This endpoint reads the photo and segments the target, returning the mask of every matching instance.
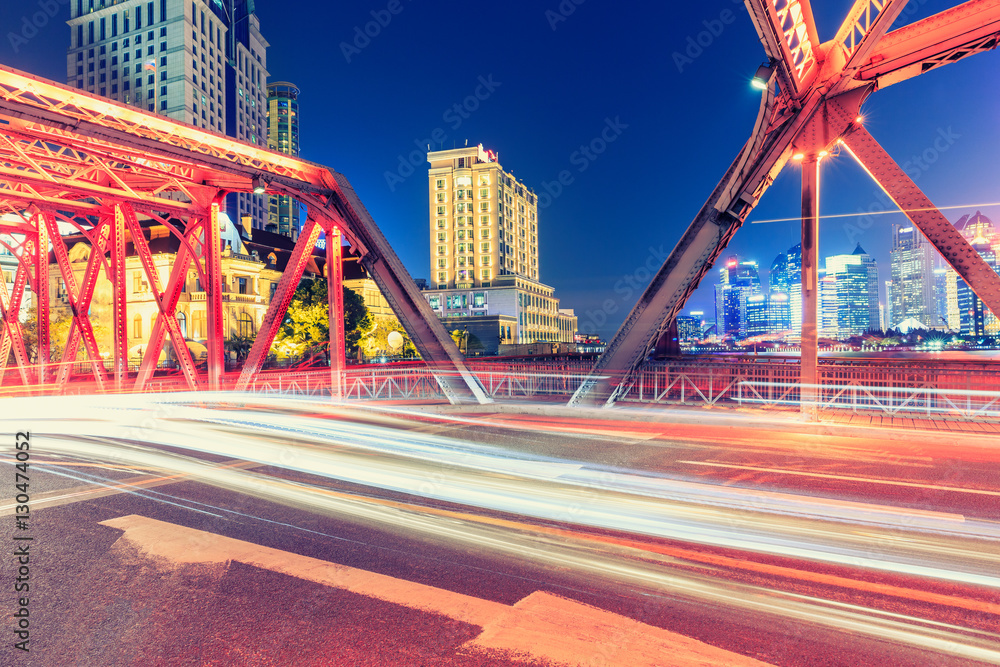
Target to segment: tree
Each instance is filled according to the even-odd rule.
[[[272,351],[282,356],[295,356],[322,351],[326,352],[329,345],[328,289],[326,279],[319,278],[300,282],[289,305],[284,321],[272,345]],[[361,296],[344,287],[344,325],[347,354],[351,355],[363,332],[371,328],[371,318]]]
[[[253,345],[256,336],[247,336],[241,335],[233,331],[223,344],[226,351],[235,355],[235,361],[244,361]]]

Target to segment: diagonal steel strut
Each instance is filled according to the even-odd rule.
[[[905,172],[863,127],[858,126],[844,136],[842,142],[848,151],[929,241],[991,311],[1000,317],[1000,276],[981,257],[962,234],[945,217]]]

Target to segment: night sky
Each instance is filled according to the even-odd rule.
[[[447,137],[443,147],[481,144],[499,153],[501,165],[542,195],[564,169],[574,178],[539,214],[541,280],[555,287],[564,307],[576,308],[582,330],[612,335],[650,277],[644,266],[660,265],[751,133],[760,97],[747,83],[765,55],[742,3],[723,1],[691,3],[615,3],[598,0],[466,3],[257,0],[261,29],[270,46],[266,57],[272,80],[289,80],[301,88],[302,157],[334,167],[348,177],[413,276],[428,278],[427,164],[399,166],[439,128]],[[1000,146],[1000,55],[992,51],[875,93],[864,107],[867,128],[901,164],[929,150],[935,160],[921,169],[917,182],[938,206],[976,205],[1000,223],[1000,190],[997,157]],[[42,11],[37,1],[0,4],[0,63],[65,82],[68,5],[64,0],[42,0],[41,6],[57,6],[61,13],[24,44],[20,37],[23,15]],[[882,281],[889,277],[890,223],[904,219],[896,214],[873,217],[866,228],[859,218],[835,218],[821,222],[821,256],[852,252],[857,241],[879,261]],[[820,207],[825,215],[887,208],[874,185],[846,155],[825,162]],[[767,268],[777,253],[799,242],[797,221],[745,225],[728,249]],[[795,217],[799,211],[799,174],[792,166],[779,178],[748,221]],[[821,40],[832,39],[851,2],[813,0]],[[927,16],[958,3],[911,0],[900,25]],[[685,310],[700,309],[711,319],[713,271]],[[386,22],[375,37],[355,43],[357,30],[374,20],[372,11]],[[602,134],[615,138],[599,156],[576,152]],[[976,207],[944,211],[952,221]],[[702,46],[679,58],[702,31]],[[944,152],[932,148],[940,136],[948,136]]]

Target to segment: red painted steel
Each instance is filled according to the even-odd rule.
[[[32,223],[36,229],[34,262],[33,266],[34,272],[33,292],[36,304],[37,328],[36,359],[38,384],[44,386],[48,381],[48,366],[50,358],[50,293],[49,284],[48,241],[48,232],[46,226],[39,223],[40,213],[32,216]]]
[[[208,368],[208,388],[214,391],[220,389],[220,378],[224,370],[224,344],[225,334],[222,307],[223,278],[221,267],[221,241],[219,225],[219,216],[221,199],[221,195],[211,205],[209,218],[204,222],[202,239],[208,281],[206,285],[207,314]]]
[[[111,212],[109,221],[111,226],[111,274],[113,317],[113,373],[115,389],[119,391],[124,390],[127,376],[128,352],[126,273],[126,247],[124,215],[120,204],[115,203]]]
[[[331,226],[326,233],[326,262],[328,281],[329,339],[329,349],[332,397],[339,399],[343,398],[344,371],[346,363],[343,285],[343,257],[342,236],[337,226]]]
[[[810,417],[815,414],[816,388],[818,384],[818,337],[819,283],[818,279],[819,265],[818,245],[819,213],[820,157],[810,154],[802,164],[801,239],[801,275],[802,307],[800,397],[801,408],[804,415]]]
[[[77,306],[78,312],[89,313],[96,286],[96,282],[102,268],[105,264],[105,255],[108,247],[110,232],[110,226],[105,219],[89,236],[91,242],[91,250],[83,281],[80,285]],[[76,358],[79,342],[82,335],[76,317],[71,322],[63,358],[63,362],[58,370],[57,379],[57,386],[61,389],[66,387],[73,366],[70,362]],[[106,376],[102,359],[101,366],[101,374]]]
[[[305,224],[296,245],[269,305],[256,338],[237,382],[236,389],[240,391],[246,390],[265,361],[274,339],[283,322],[285,314],[320,234],[322,228],[315,218],[310,215]]]
[[[92,371],[99,391],[105,391],[107,380],[104,367],[88,311],[80,307],[80,295],[75,275],[71,267],[66,246],[59,232],[57,218],[51,214],[40,215],[49,233],[60,276],[63,281],[72,314],[73,324],[79,331],[92,366]],[[61,384],[66,374],[62,371],[75,361],[76,347],[71,352],[67,345],[57,373],[57,384]]]
[[[623,323],[569,404],[612,405],[630,386],[657,341],[794,153],[829,150],[830,145],[850,131],[864,98],[874,90],[995,47],[1000,39],[1000,0],[975,0],[886,34],[905,4],[902,0],[856,0],[834,41],[817,45],[808,2],[800,0],[747,0],[746,5],[776,75],[772,77],[762,96],[762,104],[753,135]],[[970,262],[985,264],[977,257]]]

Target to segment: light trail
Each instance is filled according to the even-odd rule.
[[[925,208],[898,209],[875,211],[861,211],[854,213],[832,214],[820,215],[818,219],[835,219],[857,217],[861,217],[869,215],[885,215],[897,213],[921,212],[950,210],[963,209],[975,209],[990,208],[1000,206],[1000,202],[990,203],[959,205]],[[760,224],[786,222],[800,222],[802,219],[801,215],[795,217],[759,220],[754,220],[750,224]]]
[[[299,400],[227,395],[227,401],[172,397],[169,401],[137,396],[112,407],[74,397],[71,405],[5,414],[0,424],[31,425],[34,450],[105,464],[156,471],[159,480],[190,480],[355,523],[377,526],[441,545],[494,554],[570,571],[594,581],[618,582],[660,594],[866,634],[966,659],[1000,662],[1000,636],[977,629],[719,578],[715,569],[737,570],[996,616],[997,604],[919,589],[919,584],[871,583],[853,578],[622,538],[600,537],[571,529],[576,526],[777,557],[882,572],[907,581],[925,579],[994,592],[1000,589],[1000,525],[955,514],[728,486],[642,471],[537,455],[412,430],[413,417]],[[463,506],[466,512],[424,507],[419,503],[369,498],[243,469],[265,465]],[[165,450],[161,447],[225,457],[227,464]],[[75,490],[58,497],[59,502],[79,502],[93,497]],[[109,482],[103,492],[134,493],[128,484]],[[530,522],[496,518],[493,512],[526,517]],[[597,441],[592,437],[562,434],[589,444]],[[304,413],[327,415],[329,419],[308,418]],[[677,569],[678,558],[691,567]]]
[[[755,471],[797,476],[810,477],[867,483],[946,491],[951,492],[995,496],[1000,496],[1000,492],[996,491],[930,484],[908,482],[899,480],[886,480],[843,475],[788,470],[784,469],[739,465],[714,462],[680,460],[676,462],[689,465],[715,467]]]

